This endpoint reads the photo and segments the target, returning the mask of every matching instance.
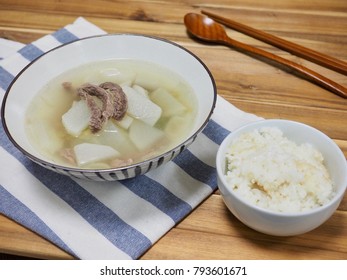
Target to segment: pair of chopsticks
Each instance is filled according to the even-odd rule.
[[[272,45],[315,63],[340,73],[346,75],[347,75],[347,62],[342,61],[337,59],[302,46],[288,41],[267,33],[253,28],[237,22],[207,11],[203,10],[202,9],[201,13],[224,25],[254,38]],[[347,98],[347,89],[341,85],[331,81],[328,79],[320,75],[320,79],[324,80],[325,83],[330,83],[334,89],[334,93],[344,98]]]

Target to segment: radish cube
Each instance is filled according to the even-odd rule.
[[[153,146],[159,141],[164,138],[165,134],[162,130],[159,129],[141,121],[136,120],[135,119],[129,129],[129,136],[131,140],[139,150],[144,150],[149,148]]]
[[[122,120],[118,121],[114,121],[116,124],[123,128],[127,130],[130,126],[132,122],[134,119],[128,115],[126,114],[123,118]]]
[[[128,106],[127,113],[134,118],[142,121],[152,126],[158,121],[162,113],[162,109],[148,98],[139,93],[134,89],[128,86],[122,86],[122,88],[127,97],[128,102]]]
[[[126,130],[125,130],[113,123],[114,122],[110,120],[105,124],[104,128],[99,134],[96,138],[98,139],[98,143],[101,144],[107,145],[114,148],[122,154],[129,154],[135,152],[137,149],[130,139],[128,134]]]
[[[120,153],[112,147],[104,145],[87,143],[84,143],[74,146],[74,152],[76,157],[76,161],[79,166],[82,166],[91,163],[106,160],[120,155]]]
[[[74,101],[71,108],[62,116],[62,123],[67,132],[71,135],[76,137],[80,135],[82,131],[88,127],[91,114],[89,109],[85,100],[82,100],[78,101]]]
[[[144,97],[148,98],[148,91],[144,88],[136,84],[131,87],[138,92],[138,93],[143,95]]]
[[[158,88],[150,94],[150,96],[151,100],[162,108],[163,112],[163,117],[170,117],[174,115],[178,115],[182,114],[186,111],[186,107],[179,102],[174,96],[170,94],[170,92],[163,88]]]

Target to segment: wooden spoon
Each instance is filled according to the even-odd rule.
[[[239,50],[245,51],[249,54],[256,55],[278,63],[300,73],[303,77],[336,94],[344,98],[347,98],[347,89],[333,81],[303,66],[274,54],[268,52],[248,45],[237,41],[230,38],[223,27],[210,18],[196,13],[190,13],[185,15],[184,20],[185,25],[189,33],[199,39],[209,42],[226,45],[226,46],[233,47]]]

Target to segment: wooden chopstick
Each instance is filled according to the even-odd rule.
[[[280,38],[265,32],[253,28],[237,22],[218,15],[204,10],[202,10],[201,13],[206,15],[218,22],[223,24],[226,26],[245,34],[262,41],[282,49],[303,58],[330,69],[343,74],[347,76],[347,62],[342,61],[324,54],[286,40]]]

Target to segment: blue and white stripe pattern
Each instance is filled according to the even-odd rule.
[[[171,228],[191,212],[195,207],[215,190],[217,186],[215,166],[215,156],[219,145],[229,131],[248,122],[258,120],[256,116],[245,113],[237,109],[219,96],[213,118],[191,146],[172,161],[146,174],[134,178],[116,182],[96,182],[71,178],[48,170],[30,161],[14,147],[5,134],[2,125],[0,129],[0,159],[1,163],[0,176],[0,212],[41,235],[77,258],[84,259],[137,259]],[[15,54],[0,61],[0,93],[1,101],[7,88],[18,72],[32,60],[52,48],[79,38],[105,33],[102,30],[82,18],[78,18],[74,23],[50,35],[44,37],[22,48]]]

